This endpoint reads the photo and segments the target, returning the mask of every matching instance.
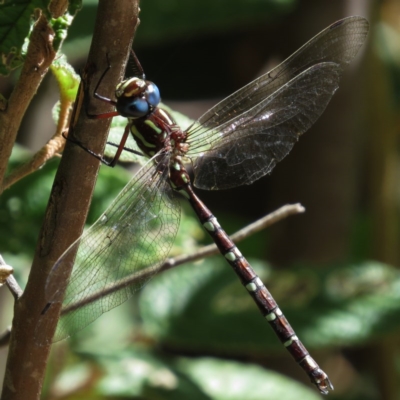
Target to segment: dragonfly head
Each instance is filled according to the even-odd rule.
[[[129,118],[135,118],[145,117],[152,113],[158,105],[160,101],[160,93],[158,88],[154,83],[135,77],[123,81],[116,87],[117,111],[123,116]]]

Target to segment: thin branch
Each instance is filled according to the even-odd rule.
[[[65,140],[62,136],[62,133],[68,129],[68,124],[72,103],[69,101],[65,101],[61,103],[60,112],[56,132],[48,142],[33,156],[31,160],[12,171],[12,173],[4,179],[3,190],[7,189],[19,180],[41,168],[47,161],[61,153],[65,146]]]
[[[231,236],[231,238],[234,242],[238,242],[278,222],[292,215],[300,214],[305,212],[305,208],[299,203],[283,206],[271,213],[240,230]]]
[[[45,285],[47,276],[55,262],[65,250],[71,242],[81,235],[95,184],[100,162],[76,146],[67,143],[53,186],[37,246],[33,263],[27,284],[23,295],[16,303],[2,396],[2,400],[39,400],[51,341],[57,324],[57,313],[53,314],[50,323],[38,332],[38,321],[45,302]],[[104,80],[104,91],[114,92],[116,84],[121,80],[137,23],[138,9],[138,0],[99,0],[94,34],[86,68],[93,76],[93,81],[97,82],[106,65],[105,54],[108,53],[113,63],[113,68]],[[104,148],[110,124],[110,120],[88,120],[82,106],[82,90],[80,90],[76,104],[76,117],[71,121],[76,139],[84,142],[88,142],[93,150],[100,153]],[[46,345],[39,345],[35,339],[35,333],[41,335]],[[108,106],[100,104],[95,111],[102,112],[110,111]]]
[[[55,57],[56,53],[53,49],[52,44],[54,36],[54,32],[48,23],[45,16],[41,14],[32,31],[24,65],[18,80],[8,102],[5,110],[0,113],[0,140],[1,144],[0,149],[0,193],[4,190],[2,185],[8,162],[22,119],[25,114],[26,110]]]
[[[81,301],[72,304],[62,310],[62,315],[67,314],[83,306],[91,303],[103,297],[133,284],[138,281],[142,281],[147,279],[154,274],[154,270],[157,269],[159,273],[189,262],[193,262],[220,253],[215,243],[202,248],[191,255],[183,255],[168,259],[160,266],[155,265],[148,267],[140,272],[134,273],[90,296]],[[233,241],[238,242],[292,215],[302,213],[306,210],[300,203],[292,205],[286,205],[251,224],[231,235]]]
[[[230,236],[233,241],[237,243],[254,234],[292,215],[293,215],[305,212],[305,208],[301,204],[297,203],[296,204],[283,206],[278,209],[243,228]],[[209,244],[211,245],[205,246],[198,251],[190,255],[184,255],[169,259],[164,263],[160,270],[163,271],[182,264],[190,262],[194,262],[213,255],[219,254],[219,250],[215,244]]]
[[[60,156],[63,149],[65,145],[65,140],[62,136],[62,131],[60,132],[57,131],[51,139],[31,158],[31,160],[12,171],[13,172],[4,179],[3,190],[7,189],[20,180],[30,174],[36,171],[44,165],[47,161],[56,156]]]
[[[14,298],[16,301],[23,295],[23,291],[16,280],[13,275],[11,275],[7,278],[6,282],[7,286],[12,294]]]

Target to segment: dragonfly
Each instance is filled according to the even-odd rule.
[[[243,87],[211,108],[186,130],[181,129],[167,111],[159,107],[160,93],[156,85],[146,79],[139,61],[135,59],[138,75],[120,82],[115,91],[115,100],[99,95],[98,90],[106,70],[95,88],[94,97],[115,107],[115,111],[92,117],[109,118],[119,115],[126,117],[128,121],[114,158],[107,164],[114,165],[125,148],[127,138],[131,135],[141,153],[148,158],[146,162],[95,223],[63,253],[53,267],[46,283],[46,298],[48,302],[42,312],[43,321],[54,306],[62,304],[62,310],[54,341],[63,339],[82,329],[106,312],[124,302],[154,275],[167,258],[176,236],[180,220],[180,194],[188,200],[205,230],[210,236],[284,346],[322,394],[326,394],[334,388],[329,378],[307,351],[265,285],[210,211],[194,192],[193,187],[211,190],[225,189],[252,183],[272,171],[276,164],[288,154],[301,135],[308,130],[323,112],[337,89],[342,72],[355,56],[366,39],[369,27],[368,21],[364,17],[354,16],[337,21],[318,34],[278,66]],[[194,179],[193,184],[185,165],[189,163],[193,166]],[[77,251],[75,262],[72,256]],[[72,274],[68,277],[72,265]]]

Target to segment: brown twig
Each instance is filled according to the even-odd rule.
[[[7,278],[6,282],[7,286],[12,294],[14,298],[16,301],[23,295],[23,291],[16,280],[13,275],[11,275]]]
[[[17,300],[22,296],[23,292],[13,275],[13,268],[5,263],[5,262],[2,256],[0,254],[0,275],[1,279],[0,283],[1,283],[5,282],[7,286],[12,294],[15,300]]]
[[[231,237],[234,242],[238,242],[280,221],[292,215],[300,214],[305,212],[305,208],[299,203],[283,206],[271,213],[240,230],[231,236]]]
[[[168,259],[159,267],[153,265],[141,271],[128,276],[123,279],[80,301],[72,304],[62,310],[63,315],[67,314],[77,309],[93,302],[100,298],[110,294],[133,284],[138,281],[144,281],[154,274],[156,268],[159,273],[189,262],[194,262],[199,260],[220,253],[217,247],[214,243],[200,249],[194,253],[189,255],[183,255]],[[232,240],[238,242],[292,215],[302,213],[306,210],[300,203],[290,205],[286,205],[251,224],[231,235]]]
[[[0,112],[0,194],[3,190],[3,182],[9,158],[23,117],[29,104],[36,93],[41,82],[48,70],[56,54],[52,47],[54,32],[48,23],[46,17],[42,14],[36,23],[32,31],[24,65],[19,78],[9,99],[6,109]]]
[[[55,262],[68,246],[72,242],[81,234],[85,221],[96,179],[99,163],[95,158],[84,152],[79,147],[67,144],[55,180],[40,235],[30,275],[23,296],[16,302],[9,353],[1,400],[38,400],[40,396],[50,345],[39,346],[35,338],[39,334],[46,343],[50,343],[57,324],[57,313],[51,315],[51,322],[38,333],[36,327],[45,301],[45,284],[48,274]],[[121,80],[135,29],[137,25],[138,0],[99,0],[95,30],[86,70],[93,72],[93,82],[97,82],[106,65],[105,54],[109,54],[113,67],[102,83],[105,93],[113,93],[117,83]],[[75,139],[83,143],[88,142],[95,152],[101,153],[104,148],[110,123],[110,120],[88,120],[81,106],[83,93],[80,89],[76,106],[76,117],[72,120]],[[97,112],[109,111],[109,106],[96,103]]]
[[[72,104],[70,101],[62,101],[60,111],[59,118],[56,131],[52,138],[34,155],[30,161],[17,168],[8,176],[4,179],[3,190],[5,190],[21,179],[42,167],[46,162],[55,156],[60,155],[64,148],[65,144],[65,140],[62,136],[62,133],[68,129],[68,125]]]

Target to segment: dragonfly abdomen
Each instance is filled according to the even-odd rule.
[[[222,254],[241,281],[245,288],[251,296],[261,312],[285,347],[296,361],[310,377],[311,382],[315,384],[322,394],[327,394],[333,387],[327,375],[319,366],[309,353],[296,334],[271,294],[243,255],[219,224],[217,220],[211,212],[197,196],[193,191],[189,182],[182,190],[186,192],[187,196],[202,225],[212,238]]]

